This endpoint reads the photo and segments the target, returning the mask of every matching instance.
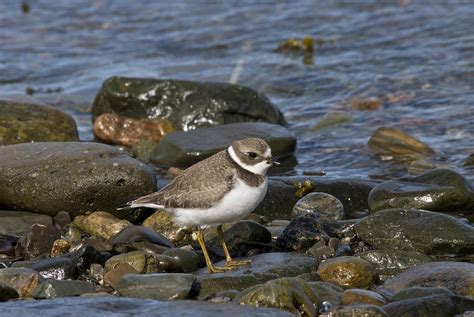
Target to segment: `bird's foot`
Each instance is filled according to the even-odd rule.
[[[209,273],[223,273],[234,269],[234,267],[220,267],[212,265],[213,266],[208,266]]]
[[[233,268],[241,266],[246,266],[251,264],[251,260],[239,260],[231,259],[226,261],[225,267],[229,268]]]

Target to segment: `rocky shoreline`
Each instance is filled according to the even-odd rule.
[[[156,130],[156,124],[172,124],[177,130],[166,129],[161,139],[149,139],[150,133],[134,135],[127,147],[79,141],[74,119],[51,107],[0,100],[0,301],[4,301],[0,316],[20,316],[37,313],[47,316],[76,313],[91,316],[122,314],[210,316],[224,313],[234,316],[456,316],[474,310],[474,185],[458,172],[429,163],[429,158],[438,154],[422,142],[393,129],[379,129],[369,141],[368,148],[380,157],[392,156],[408,167],[419,161],[417,174],[384,181],[365,179],[335,179],[313,176],[270,176],[268,195],[248,219],[224,227],[231,255],[252,259],[252,264],[226,273],[208,274],[204,259],[190,228],[178,228],[167,213],[148,209],[116,210],[118,206],[134,198],[154,191],[170,179],[162,172],[169,167],[184,168],[220,150],[233,138],[255,136],[265,138],[289,169],[295,162],[296,137],[287,126],[282,113],[267,99],[248,88],[235,85],[114,77],[105,82],[92,107],[93,118],[109,113],[147,122],[140,128]],[[215,230],[208,229],[205,236],[214,262],[224,259]],[[107,139],[107,143],[120,145],[125,134],[121,133],[120,140]],[[115,124],[126,121],[106,121]]]

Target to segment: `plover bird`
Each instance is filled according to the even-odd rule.
[[[267,172],[270,167],[280,164],[273,159],[269,145],[264,140],[257,138],[248,138],[235,141],[226,149],[212,156],[193,165],[182,172],[166,186],[157,192],[144,196],[132,201],[127,204],[130,208],[143,207],[163,209],[174,214],[174,222],[181,226],[190,226],[197,227],[197,239],[204,254],[209,273],[222,272],[238,266],[250,264],[250,260],[234,260],[230,255],[224,239],[222,224],[235,222],[242,219],[252,212],[263,199],[267,191]],[[226,265],[222,267],[215,267],[211,261],[204,242],[203,229],[217,225],[217,232],[226,257]]]

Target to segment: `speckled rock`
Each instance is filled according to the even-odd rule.
[[[455,262],[441,261],[422,264],[416,267],[409,269],[402,273],[386,281],[380,288],[381,291],[387,292],[392,294],[406,288],[415,286],[434,287],[445,287],[449,289],[457,295],[464,296],[474,297],[474,264],[461,262]]]
[[[453,217],[440,213],[423,210],[411,209],[391,209],[380,211],[370,215],[355,225],[354,229],[358,237],[365,242],[377,249],[390,251],[394,250],[417,251],[427,254],[470,254],[474,252],[474,227]]]
[[[166,167],[178,167],[182,168],[187,167],[222,150],[227,148],[234,140],[250,137],[258,137],[263,139],[268,142],[272,150],[272,155],[278,158],[283,158],[291,155],[294,151],[296,147],[296,138],[292,132],[283,126],[261,122],[248,122],[244,123],[236,123],[221,125],[209,128],[204,128],[188,131],[178,131],[167,134],[158,144],[150,157],[150,161],[158,165]],[[283,165],[287,165],[285,161],[282,161]]]
[[[261,285],[256,285],[245,290],[235,297],[233,302],[245,305],[249,305],[259,307],[267,307],[276,308],[288,311],[298,316],[306,316],[310,317],[317,316],[317,313],[320,301],[313,289],[304,281],[298,278],[291,278],[285,277],[269,281]]]
[[[105,264],[105,271],[110,271],[111,270],[121,263],[126,263],[132,266],[137,272],[142,273],[153,273],[161,271],[158,265],[157,259],[155,255],[142,251],[134,251],[128,253],[120,254],[112,257],[107,260]]]
[[[49,106],[2,100],[0,100],[0,145],[5,145],[32,142],[76,141],[79,140],[76,124],[73,118],[69,115]]]
[[[381,295],[375,292],[369,290],[359,289],[346,289],[342,294],[341,300],[343,305],[365,304],[370,305],[382,306],[386,304],[386,299]]]
[[[38,256],[44,254],[49,254],[53,245],[54,241],[60,237],[60,232],[54,225],[50,224],[45,225],[43,224],[33,224],[29,230],[18,240],[16,247],[15,253],[17,257],[23,257],[27,260]]]
[[[45,225],[52,224],[52,220],[51,216],[28,212],[18,211],[0,210],[0,234],[6,234],[20,236],[30,229],[33,224],[41,224]]]
[[[95,286],[91,283],[86,281],[74,280],[59,280],[49,279],[42,283],[37,286],[34,290],[32,294],[34,298],[39,299],[46,299],[59,297],[78,296],[82,294],[89,293],[95,293]]]
[[[96,96],[92,109],[94,119],[102,113],[114,113],[133,118],[155,118],[159,117],[169,120],[184,131],[235,122],[260,121],[281,124],[285,123],[283,116],[279,110],[268,99],[249,88],[233,84],[205,82],[198,82],[175,80],[165,80],[146,78],[110,77],[103,84]]]
[[[159,210],[144,220],[143,225],[144,227],[149,228],[161,234],[173,243],[178,246],[188,244],[193,242],[192,234],[192,230],[188,228],[183,228],[178,226],[174,223],[172,214],[161,210]]]
[[[82,142],[53,142],[45,143],[37,142],[0,147],[0,156],[3,162],[0,168],[0,205],[13,210],[32,211],[53,216],[60,211],[67,211],[73,217],[89,211],[97,210],[114,211],[116,207],[132,199],[156,190],[155,178],[152,169],[137,160],[133,159],[117,148],[103,144]]]
[[[18,292],[20,298],[28,298],[32,297],[32,292],[36,287],[43,279],[37,271],[27,268],[4,268],[0,270],[0,282],[14,289]]]
[[[359,258],[351,256],[342,256],[336,258],[328,259],[320,264],[317,272],[323,281],[332,282],[346,289],[351,288],[368,288],[374,283],[375,275],[372,265],[368,262]]]
[[[447,169],[435,169],[413,177],[403,177],[385,182],[375,187],[370,193],[368,200],[370,213],[385,209],[396,208],[413,208],[444,212],[450,211],[454,212],[471,211],[474,207],[474,185],[469,182],[465,177],[454,171]]]
[[[102,211],[98,211],[86,216],[77,216],[72,223],[85,232],[108,240],[119,233],[123,230],[133,225],[129,221],[117,218],[109,213]]]
[[[296,216],[312,213],[317,214],[322,221],[336,221],[344,219],[344,207],[341,201],[335,197],[331,195],[326,193],[316,192],[311,192],[300,199],[295,205],[293,209],[293,215]]]
[[[158,273],[153,274],[127,274],[122,277],[118,284],[117,290],[121,296],[149,299],[162,300],[187,299],[193,296],[195,292],[194,287],[196,278],[193,274],[171,273],[162,274]]]

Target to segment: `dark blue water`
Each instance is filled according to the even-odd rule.
[[[463,162],[474,150],[474,5],[469,1],[449,1],[430,5],[423,1],[362,1],[358,2],[324,1],[293,1],[286,3],[262,3],[258,1],[223,1],[218,3],[199,1],[121,1],[113,0],[65,1],[30,1],[31,11],[27,14],[22,13],[19,0],[1,0],[0,5],[0,97],[47,102],[72,114],[78,123],[82,140],[92,139],[88,110],[96,92],[107,77],[116,75],[228,82],[231,78],[238,83],[251,87],[265,94],[281,108],[298,137],[298,174],[310,170],[324,170],[329,176],[345,176],[378,177],[397,174],[399,166],[377,161],[366,149],[368,138],[378,127],[387,126],[399,128],[426,142],[440,154],[438,161],[459,171],[470,178],[474,178],[474,167],[464,167]],[[307,35],[322,39],[324,44],[315,47],[314,64],[305,64],[301,55],[280,53],[275,50],[281,42],[291,37],[301,38]],[[332,110],[349,111],[353,122],[318,132],[308,131],[324,114]],[[378,98],[383,104],[377,111],[356,111],[347,106],[351,97]],[[40,91],[31,97],[24,94],[27,86]],[[40,92],[59,87],[63,90],[58,93]]]

